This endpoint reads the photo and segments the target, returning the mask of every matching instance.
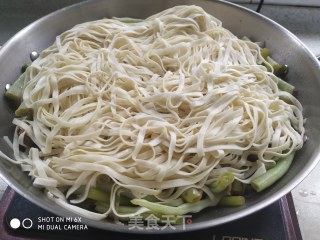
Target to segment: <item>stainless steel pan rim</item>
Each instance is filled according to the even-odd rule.
[[[46,48],[53,42],[56,35],[70,28],[75,24],[105,17],[116,16],[145,17],[175,5],[190,4],[195,4],[200,6],[210,13],[222,19],[225,27],[229,28],[238,35],[246,35],[250,37],[256,37],[258,41],[265,40],[271,50],[276,49],[274,56],[281,60],[287,60],[297,68],[289,72],[289,77],[295,79],[309,73],[308,77],[312,78],[304,88],[316,88],[310,92],[316,97],[313,91],[320,90],[320,67],[318,61],[302,42],[290,32],[275,22],[263,16],[252,11],[234,4],[222,1],[166,0],[162,1],[138,0],[130,2],[130,0],[111,0],[107,1],[88,1],[67,7],[50,14],[29,25],[14,36],[0,50],[1,94],[3,94],[5,84],[14,80],[19,74],[20,65],[28,61],[29,53],[34,50],[40,51]],[[316,122],[320,114],[320,110],[316,106],[317,99],[301,94],[307,108],[307,116],[311,114],[311,126],[307,130],[312,142],[307,142],[303,149],[297,153],[297,161],[287,175],[272,188],[260,194],[249,195],[246,206],[235,209],[220,209],[216,208],[206,209],[201,213],[193,215],[193,223],[184,227],[179,225],[175,230],[170,229],[145,231],[135,229],[131,230],[126,226],[118,225],[108,222],[101,222],[83,218],[83,223],[99,229],[129,233],[143,233],[150,234],[173,233],[198,230],[229,222],[241,218],[257,211],[274,202],[287,193],[306,177],[316,165],[320,159],[319,152],[319,142],[318,131],[312,132],[318,126]],[[61,216],[73,217],[77,215],[59,207],[46,197],[40,190],[33,187],[30,179],[24,174],[19,173],[19,169],[2,161],[0,165],[0,176],[17,192],[24,197],[42,208]],[[0,116],[0,135],[10,134],[13,129],[6,126],[12,118],[12,109],[7,106],[8,102],[4,100],[0,103],[0,108],[4,110],[6,117]],[[305,67],[295,65],[302,57]],[[301,89],[302,83],[295,81],[298,89]],[[9,152],[2,143],[1,150],[5,152]],[[304,159],[305,163],[297,162]],[[288,40],[288,46],[283,42]],[[307,161],[302,157],[307,155]],[[284,45],[288,49],[281,49]],[[120,9],[125,6],[126,10]],[[311,110],[316,110],[314,114]]]

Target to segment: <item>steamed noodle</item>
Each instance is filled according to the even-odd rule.
[[[252,179],[266,172],[266,164],[275,164],[279,158],[286,156],[302,147],[304,130],[301,104],[294,96],[279,90],[270,73],[261,65],[264,61],[257,44],[239,39],[221,25],[220,21],[196,6],[179,6],[167,10],[136,23],[126,23],[116,19],[106,19],[80,24],[58,36],[54,44],[42,52],[40,56],[27,70],[28,82],[24,91],[23,100],[27,107],[33,109],[33,120],[13,119],[17,128],[13,142],[14,156],[24,171],[29,171],[34,180],[34,184],[45,188],[49,196],[67,208],[91,219],[103,219],[109,215],[122,216],[117,210],[119,195],[129,191],[135,199],[151,195],[155,196],[158,202],[165,204],[179,199],[185,190],[192,187],[203,190],[206,198],[214,202],[215,195],[206,187],[226,171],[233,173],[236,179],[244,183],[250,183]],[[74,206],[86,199],[90,187],[101,184],[111,191],[110,207],[103,215]],[[24,145],[25,136],[29,137],[35,145],[24,153],[19,151],[19,145]],[[141,206],[133,216],[149,210]],[[257,161],[249,161],[252,155],[256,156]],[[283,95],[290,101],[280,100]]]

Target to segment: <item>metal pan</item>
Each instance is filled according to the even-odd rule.
[[[291,83],[295,85],[299,92],[299,99],[304,107],[304,116],[308,119],[306,125],[306,133],[309,139],[303,148],[297,154],[289,172],[282,179],[269,189],[258,194],[254,193],[248,196],[245,206],[237,208],[211,208],[193,216],[193,224],[188,225],[185,231],[191,231],[219,225],[243,217],[267,206],[287,193],[306,177],[317,163],[319,159],[320,127],[320,68],[316,58],[312,54],[292,33],[269,19],[247,9],[229,3],[217,1],[185,0],[137,0],[133,1],[127,0],[109,0],[105,1],[90,1],[62,9],[36,21],[18,33],[6,43],[0,52],[0,95],[3,96],[6,84],[11,83],[19,76],[21,66],[28,61],[30,52],[43,50],[53,43],[57,35],[79,23],[111,16],[144,18],[173,6],[185,4],[189,5],[194,4],[202,7],[211,14],[222,20],[224,26],[240,37],[247,36],[257,41],[264,41],[271,50],[274,58],[281,62],[287,63],[290,67],[290,71],[287,77]],[[62,216],[75,216],[74,214],[56,205],[43,194],[42,190],[33,187],[32,180],[17,167],[4,161],[0,161],[0,170],[1,176],[13,189],[32,202],[49,211]],[[0,136],[12,136],[13,128],[11,124],[13,117],[13,110],[9,103],[2,97],[0,103],[1,114],[0,119]],[[82,218],[84,223],[96,228],[115,231],[134,233],[138,230],[129,230],[127,226],[117,225],[111,222],[100,222]],[[10,155],[10,150],[2,143],[0,150]],[[160,233],[174,232],[169,227]],[[178,227],[175,232],[183,231],[183,227]],[[159,233],[159,231],[150,231],[150,233]]]

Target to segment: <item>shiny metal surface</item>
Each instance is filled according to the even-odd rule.
[[[5,90],[8,91],[10,89],[11,85],[11,83],[10,85],[9,83],[5,85]]]
[[[39,53],[35,51],[33,51],[30,53],[30,57],[31,61],[32,61],[36,60],[39,56]]]
[[[298,152],[293,164],[286,176],[271,188],[261,193],[249,195],[245,206],[238,208],[211,208],[193,216],[193,223],[184,230],[179,226],[175,231],[169,228],[162,231],[155,231],[154,233],[165,233],[200,229],[217,225],[240,218],[256,211],[272,203],[288,192],[302,180],[309,173],[319,160],[320,126],[320,93],[320,67],[318,61],[303,44],[291,33],[267,18],[245,9],[232,4],[216,1],[172,0],[137,0],[133,1],[127,0],[110,0],[106,1],[92,1],[75,5],[61,10],[45,17],[28,26],[17,34],[3,46],[0,52],[0,70],[1,74],[0,93],[3,96],[6,83],[12,83],[19,75],[22,64],[30,62],[29,56],[30,52],[35,51],[39,52],[53,43],[55,36],[70,28],[76,24],[105,17],[121,16],[143,18],[175,5],[188,4],[197,4],[213,15],[222,20],[224,26],[240,37],[247,36],[257,41],[265,41],[267,46],[271,49],[272,56],[280,62],[284,62],[291,67],[287,77],[291,83],[295,85],[299,92],[298,97],[304,107],[304,114],[307,119],[306,130],[309,139],[302,150]],[[27,175],[21,172],[20,168],[4,161],[0,161],[0,174],[17,192],[38,205],[61,216],[75,216],[74,214],[56,205],[44,195],[42,191],[32,186],[32,181]],[[12,136],[13,128],[10,124],[13,117],[13,109],[3,97],[0,101],[0,108],[4,111],[0,118],[0,135]],[[98,228],[109,230],[133,233],[140,230],[130,230],[125,226],[118,225],[108,222],[98,222],[87,219],[83,219],[88,225]],[[0,150],[11,155],[10,150],[1,141]]]

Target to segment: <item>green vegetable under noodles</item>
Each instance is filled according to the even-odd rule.
[[[5,95],[8,98],[12,100],[18,104],[19,104],[22,102],[22,98],[24,87],[26,83],[26,80],[25,73],[23,73],[10,87],[6,92]]]
[[[97,201],[95,204],[95,211],[100,212],[98,213],[103,213],[107,212],[110,206],[109,201],[107,202],[101,201]]]
[[[150,202],[143,199],[136,199],[130,200],[132,204],[147,208],[152,212],[155,213],[166,215],[183,215],[189,213],[196,213],[207,207],[212,206],[214,206],[218,204],[222,196],[221,195],[217,195],[214,199],[207,199],[201,200],[197,202],[191,203],[185,203],[181,205],[176,207],[168,206],[162,204]]]
[[[190,188],[188,189],[184,192],[182,193],[182,197],[185,201],[189,203],[194,202],[196,202],[200,200],[202,196],[202,191],[198,189],[194,188]]]
[[[218,193],[222,192],[230,185],[231,185],[234,180],[234,175],[232,173],[228,172],[224,172],[219,176],[217,180],[211,183],[210,188],[213,193]]]
[[[293,94],[295,90],[295,87],[287,82],[276,76],[271,76],[272,78],[277,84],[280,90],[285,91],[291,94]]]
[[[227,207],[237,207],[241,206],[245,204],[245,200],[244,196],[225,196],[220,200],[219,205]]]
[[[15,112],[15,115],[19,117],[28,116],[32,116],[33,112],[33,109],[31,108],[26,107],[26,106],[24,102],[22,102]]]
[[[262,57],[266,59],[269,55],[270,54],[270,50],[267,48],[263,48],[262,47],[261,52]]]
[[[258,192],[260,192],[273,184],[281,178],[288,170],[291,164],[294,157],[294,153],[292,153],[285,157],[279,160],[278,161],[274,167],[270,169],[265,173],[256,178],[251,182],[251,186]]]
[[[92,199],[98,201],[104,202],[108,202],[110,199],[110,194],[109,194],[106,192],[96,188],[92,187],[91,187],[88,194],[87,198]]]

